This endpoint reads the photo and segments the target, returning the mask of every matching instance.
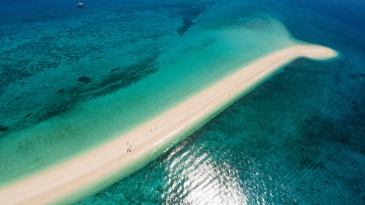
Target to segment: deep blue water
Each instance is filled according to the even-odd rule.
[[[316,62],[300,58],[289,65],[279,73],[239,100],[185,140],[140,170],[105,189],[76,203],[79,204],[365,204],[365,36],[365,18],[363,14],[365,3],[360,1],[267,1],[257,3],[247,1],[246,9],[234,14],[246,19],[265,14],[283,23],[294,38],[301,40],[334,48],[342,54],[342,59],[331,62]],[[5,142],[10,134],[66,112],[80,103],[132,86],[141,80],[159,72],[159,66],[154,64],[162,53],[153,42],[139,44],[138,35],[142,39],[157,39],[170,32],[177,36],[183,36],[200,23],[191,20],[212,8],[217,9],[224,1],[89,1],[84,9],[74,8],[75,1],[34,1],[0,1],[0,37],[5,45],[1,50],[1,70],[0,93],[5,101],[0,123],[0,138]],[[98,50],[105,52],[104,46],[123,44],[115,36],[131,33],[134,28],[136,38],[127,39],[131,45],[138,45],[127,58],[132,62],[124,63],[129,66],[125,71],[105,55],[99,54],[98,58],[110,60],[110,65],[99,68],[118,75],[103,75],[95,71],[88,71],[86,78],[81,66],[72,70],[75,83],[67,87],[68,82],[55,82],[55,87],[49,86],[44,88],[52,90],[53,95],[44,90],[42,101],[37,101],[35,90],[29,89],[30,95],[24,97],[24,91],[17,93],[17,89],[25,86],[22,81],[29,82],[39,73],[65,66],[74,66],[82,63],[82,57]],[[157,25],[155,30],[128,27],[119,34],[111,27],[118,24],[115,17],[119,15],[125,16],[129,23],[139,18],[142,24],[150,21]],[[153,11],[165,11],[170,19],[165,21],[148,15]],[[55,54],[49,46],[63,36],[75,40],[59,43]],[[98,36],[93,39],[82,38],[93,33]],[[98,32],[98,28],[103,30],[102,22],[109,32]],[[178,22],[174,19],[180,19],[181,25],[169,25]],[[116,84],[121,77],[124,82]],[[24,32],[24,28],[30,28],[29,32]],[[100,44],[95,39],[104,40]],[[13,93],[9,94],[10,85]],[[35,62],[30,60],[39,57]]]

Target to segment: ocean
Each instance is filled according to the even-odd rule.
[[[267,54],[298,43],[311,43],[327,46],[340,52],[342,57],[334,61],[319,62],[302,58],[296,60],[226,109],[184,140],[136,172],[91,195],[87,195],[74,204],[365,204],[365,198],[365,51],[365,3],[360,1],[311,1],[265,0],[260,1],[188,0],[85,1],[85,8],[76,8],[77,1],[14,0],[0,2],[0,74],[0,162],[0,187],[26,177],[92,149],[158,115],[242,67]]]

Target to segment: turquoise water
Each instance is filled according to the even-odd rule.
[[[202,204],[206,203],[227,204],[361,204],[365,202],[364,177],[365,152],[364,93],[365,67],[364,19],[360,12],[365,6],[362,2],[340,2],[336,5],[326,1],[303,3],[283,0],[262,2],[222,1],[129,1],[85,2],[85,9],[76,9],[73,2],[48,2],[38,1],[2,3],[1,30],[1,100],[0,145],[0,184],[18,179],[91,148],[153,117],[262,55],[292,45],[296,42],[293,38],[334,48],[342,53],[344,59],[327,63],[298,59],[281,72],[238,101],[188,138],[140,170],[109,187],[82,200],[78,204]]]
[[[238,12],[245,4],[233,9],[234,4],[217,5],[203,4],[204,8],[210,7],[213,11],[196,15],[193,20],[200,22],[199,26],[191,27],[188,33],[186,26],[179,16],[174,17],[175,10],[170,11],[162,8],[172,5],[160,5],[162,11],[150,9],[153,4],[149,4],[129,17],[129,10],[141,6],[137,3],[118,8],[105,14],[96,10],[94,14],[85,14],[86,17],[71,17],[69,21],[56,19],[48,24],[54,23],[61,24],[61,28],[49,27],[51,34],[33,34],[39,38],[12,49],[9,44],[9,51],[5,51],[3,64],[15,70],[5,73],[3,92],[3,105],[8,108],[3,115],[4,132],[1,144],[0,155],[2,159],[0,181],[6,183],[13,181],[34,173],[91,149],[123,133],[166,110],[232,72],[264,55],[279,49],[294,45],[295,40],[291,38],[283,25],[278,21],[265,14],[253,15],[253,20],[237,19],[234,13],[226,13],[225,10]],[[156,29],[154,37],[148,31],[156,27],[155,22],[149,22],[152,17],[162,25]],[[37,21],[31,26],[41,30],[46,23]],[[59,62],[49,68],[49,63],[56,61],[59,57]],[[100,18],[104,21],[86,20],[91,18]],[[180,10],[185,8],[183,3],[182,7],[174,6]],[[223,22],[216,22],[217,16]],[[27,35],[26,29],[20,35]],[[14,23],[13,29],[19,25]],[[186,30],[183,34],[181,28]]]

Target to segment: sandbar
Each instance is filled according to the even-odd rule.
[[[121,179],[139,168],[136,164],[146,164],[157,156],[170,147],[185,138],[228,106],[261,83],[281,68],[299,57],[304,57],[319,60],[328,60],[338,56],[337,52],[329,48],[316,45],[295,45],[290,47],[277,51],[261,58],[244,67],[175,107],[131,131],[89,152],[33,176],[0,189],[0,204],[44,204],[60,202],[71,196],[73,200],[84,196],[92,191],[111,183],[111,178],[117,176]],[[127,141],[128,146],[132,145],[132,151],[127,153]],[[94,187],[93,190],[87,187]]]

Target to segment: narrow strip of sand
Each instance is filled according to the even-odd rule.
[[[304,57],[321,60],[326,60],[337,56],[337,52],[326,47],[311,45],[297,45],[273,53],[262,58],[245,67],[163,114],[126,134],[92,151],[30,178],[2,188],[0,191],[0,204],[42,204],[55,202],[86,188],[109,178],[122,170],[127,166],[141,159],[146,160],[159,147],[168,143],[172,144],[173,140],[193,131],[199,125],[205,122],[218,112],[271,75],[277,70],[299,57]],[[132,146],[132,152],[127,152],[127,143]]]

